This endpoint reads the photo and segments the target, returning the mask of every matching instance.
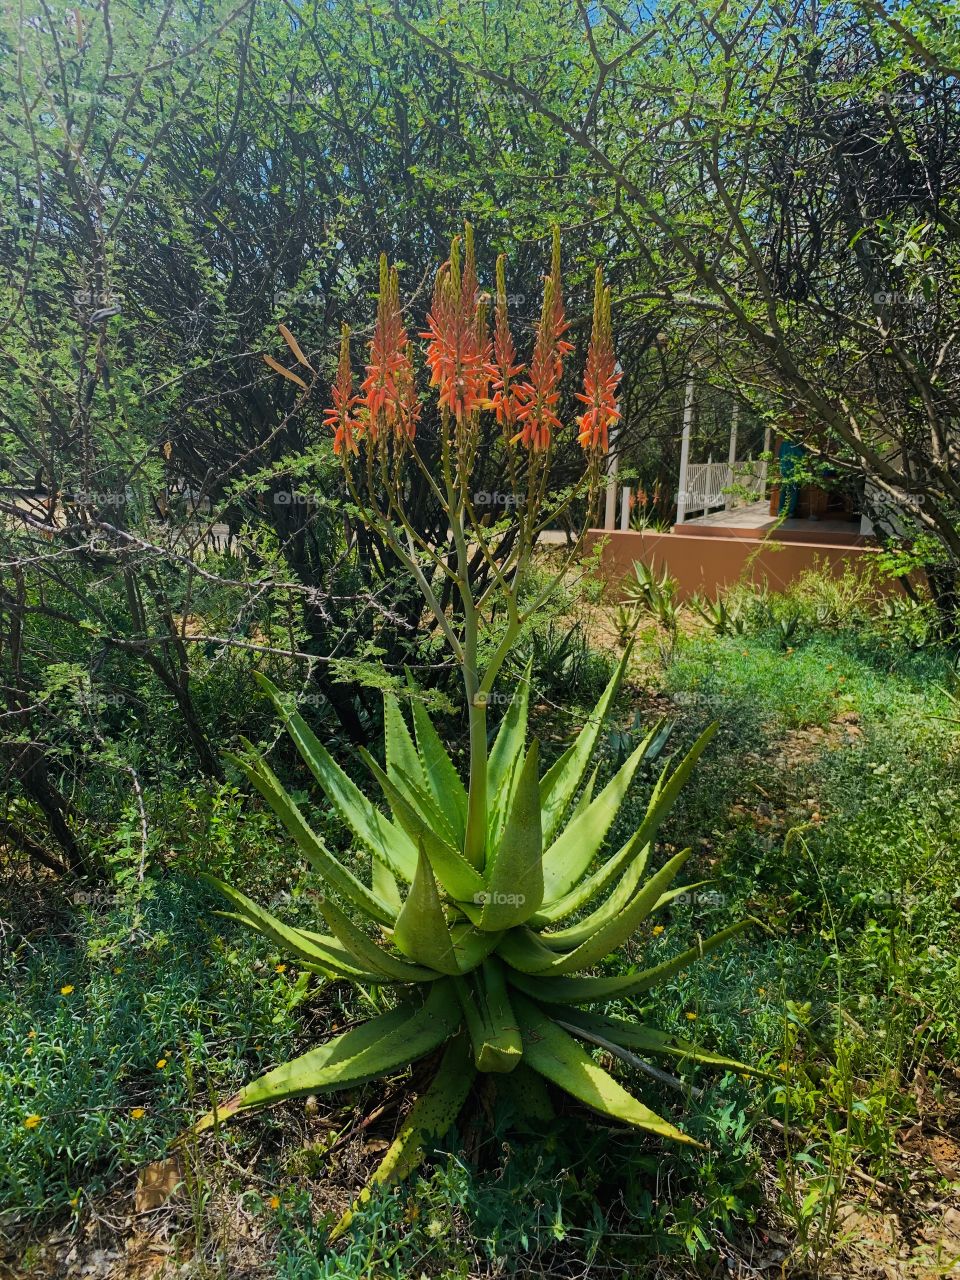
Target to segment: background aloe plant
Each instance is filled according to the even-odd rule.
[[[619,688],[631,647],[573,744],[543,773],[536,740],[527,743],[530,663],[490,746],[487,703],[503,664],[552,585],[521,609],[519,590],[540,529],[571,497],[549,498],[550,445],[566,353],[557,237],[528,379],[524,383],[507,325],[503,261],[498,261],[495,339],[487,341],[486,302],[478,289],[469,227],[462,268],[458,241],[437,277],[426,358],[439,392],[441,460],[438,477],[421,459],[415,440],[419,411],[395,273],[382,262],[380,303],[362,397],[353,394],[346,333],[329,418],[350,491],[365,519],[409,567],[463,674],[469,725],[469,777],[463,781],[420,700],[411,697],[412,732],[395,693],[385,694],[385,765],[362,753],[390,813],[384,813],[348,778],[287,699],[263,675],[258,677],[328,801],[372,861],[367,884],[332,855],[251,742],[232,758],[276,813],[330,893],[319,906],[329,932],[321,934],[283,924],[229,885],[212,881],[230,902],[229,914],[288,951],[303,969],[363,986],[397,987],[396,1005],[249,1084],[198,1123],[201,1130],[241,1109],[308,1093],[357,1085],[442,1050],[434,1081],[415,1104],[373,1179],[395,1178],[412,1168],[425,1137],[450,1127],[477,1073],[522,1074],[527,1107],[545,1107],[545,1079],[604,1115],[681,1142],[691,1139],[646,1106],[594,1060],[584,1041],[654,1073],[633,1051],[739,1066],[650,1027],[603,1015],[602,1005],[651,989],[746,926],[739,922],[651,969],[606,977],[589,973],[629,938],[641,922],[689,886],[672,887],[691,852],[688,848],[649,873],[655,837],[715,728],[708,728],[676,767],[663,769],[638,830],[615,852],[605,842],[640,765],[663,745],[663,722],[655,726],[596,795],[591,762],[605,716]],[[582,487],[596,488],[608,426],[618,417],[608,298],[598,271],[579,438],[589,459]],[[472,499],[479,413],[496,413],[516,498],[506,519],[477,518]],[[446,515],[457,554],[452,561],[426,548],[404,515],[405,467],[419,467]],[[487,586],[475,595],[468,566],[477,550],[491,571]],[[454,614],[442,608],[433,575],[453,584],[461,606]],[[302,370],[313,371],[291,334],[282,335]],[[498,630],[484,646],[480,638],[499,613]]]

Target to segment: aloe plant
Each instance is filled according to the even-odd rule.
[[[745,633],[746,625],[738,606],[730,607],[722,597],[718,595],[715,600],[711,600],[697,593],[688,600],[689,607],[701,617],[712,629],[717,636],[739,635]]]
[[[355,1086],[436,1054],[437,1069],[372,1179],[385,1182],[413,1168],[425,1139],[450,1127],[478,1072],[522,1078],[528,1106],[543,1104],[546,1080],[608,1117],[683,1143],[690,1138],[635,1097],[591,1056],[595,1047],[654,1072],[635,1052],[740,1067],[643,1023],[605,1015],[604,1005],[643,993],[718,946],[749,923],[737,922],[666,961],[616,975],[595,972],[646,920],[672,900],[689,848],[653,870],[655,838],[715,728],[708,728],[679,763],[661,772],[640,825],[617,850],[605,844],[640,765],[663,749],[664,722],[655,725],[599,790],[591,759],[630,655],[630,647],[576,740],[544,772],[527,730],[530,662],[491,743],[486,714],[496,679],[576,555],[576,545],[544,589],[523,601],[520,589],[540,531],[571,503],[576,487],[551,498],[550,463],[563,359],[572,349],[564,335],[559,236],[554,236],[552,261],[527,378],[518,364],[506,313],[504,263],[498,259],[494,337],[488,341],[487,302],[478,285],[470,227],[437,274],[426,362],[439,393],[440,468],[428,466],[417,445],[418,398],[395,272],[381,262],[381,292],[362,396],[353,392],[348,333],[344,334],[329,423],[356,509],[411,573],[462,674],[469,729],[469,774],[463,780],[421,702],[412,697],[409,723],[394,692],[386,693],[384,764],[362,753],[387,809],[379,807],[344,773],[287,698],[263,676],[258,677],[323,793],[370,863],[362,879],[330,852],[252,743],[233,756],[329,890],[320,905],[327,933],[282,923],[234,888],[212,879],[230,906],[224,914],[262,934],[309,972],[369,988],[395,989],[392,1007],[269,1072],[228,1099],[195,1127],[201,1131],[241,1110],[300,1095]],[[578,438],[587,462],[582,487],[597,492],[609,427],[618,417],[609,294],[598,271]],[[479,416],[493,412],[502,430],[503,470],[512,487],[509,518],[494,520],[478,507]],[[407,517],[404,505],[409,467],[417,468],[445,515],[456,556],[437,555]],[[490,572],[480,588],[470,578],[476,547]],[[280,329],[302,372],[313,368],[288,330]],[[457,592],[460,609],[447,610],[438,581]],[[305,379],[269,358],[273,368],[307,390]],[[649,577],[660,598],[672,603],[674,589]]]
[[[691,1141],[678,1127],[649,1108],[595,1061],[583,1043],[743,1069],[740,1065],[637,1021],[602,1016],[602,1005],[650,991],[751,923],[739,921],[663,962],[617,975],[591,973],[650,917],[691,885],[673,886],[691,851],[685,848],[652,871],[654,839],[716,727],[707,728],[677,765],[663,768],[640,825],[618,849],[600,856],[615,818],[641,764],[663,736],[658,722],[599,792],[590,760],[624,668],[626,657],[572,745],[542,774],[536,740],[527,745],[528,666],[488,754],[488,797],[479,837],[472,832],[467,790],[421,702],[412,701],[412,733],[395,694],[385,694],[386,767],[365,756],[390,810],[382,813],[351,781],[288,701],[263,675],[258,678],[327,799],[372,861],[369,884],[358,878],[329,851],[253,744],[233,757],[330,891],[319,907],[329,932],[293,928],[224,883],[208,877],[230,904],[223,914],[258,932],[309,972],[363,986],[396,987],[396,1005],[245,1086],[198,1123],[199,1131],[242,1110],[296,1096],[355,1086],[442,1050],[437,1071],[373,1178],[376,1182],[410,1170],[425,1139],[448,1128],[467,1096],[475,1073],[533,1073],[608,1117],[680,1142]]]

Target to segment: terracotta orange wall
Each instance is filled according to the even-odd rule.
[[[682,601],[699,592],[713,596],[719,588],[734,585],[746,571],[746,580],[760,584],[765,577],[773,591],[785,587],[804,572],[817,566],[828,567],[838,576],[848,567],[876,554],[876,548],[779,542],[767,545],[760,539],[691,536],[645,532],[608,532],[592,529],[587,535],[588,552],[599,540],[606,540],[602,555],[604,575],[613,588],[632,570],[633,561],[641,560],[659,571],[664,567],[679,582],[678,596]]]

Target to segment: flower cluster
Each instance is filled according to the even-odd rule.
[[[438,270],[426,330],[419,335],[427,342],[425,360],[443,421],[453,419],[460,430],[474,422],[479,411],[491,410],[512,446],[519,443],[533,454],[547,453],[555,430],[561,429],[560,402],[564,360],[574,349],[564,335],[569,326],[564,313],[559,232],[554,233],[551,269],[544,282],[543,304],[529,367],[519,361],[508,315],[504,255],[497,258],[493,334],[488,330],[488,298],[479,289],[472,228],[467,223],[463,239],[455,237],[448,260]],[[384,433],[399,441],[413,441],[420,412],[411,348],[403,322],[397,272],[382,255],[380,262],[380,296],[368,363],[359,394],[354,394],[347,327],[343,330],[338,369],[324,423],[334,434],[334,452],[345,459],[359,452],[357,441],[365,437],[374,443]],[[583,391],[577,398],[588,408],[577,418],[579,443],[587,451],[607,450],[609,427],[619,419],[616,392],[621,375],[616,366],[610,322],[610,293],[598,268],[592,330]]]
[[[526,366],[517,362],[516,348],[509,323],[505,274],[505,255],[499,255],[496,264],[496,295],[493,352],[493,359],[487,370],[491,378],[492,405],[497,421],[509,433],[517,421],[519,406],[514,390],[515,382]]]
[[[584,379],[584,393],[577,393],[577,398],[588,407],[576,420],[579,427],[578,441],[586,449],[600,449],[605,453],[609,448],[608,430],[620,417],[616,396],[621,374],[617,366],[612,342],[610,288],[603,285],[600,268],[596,271],[593,325]]]
[[[491,403],[488,397],[490,347],[487,331],[485,303],[480,301],[476,273],[472,229],[468,223],[465,234],[463,270],[459,261],[459,239],[453,240],[450,257],[437,274],[431,310],[427,317],[428,330],[420,335],[428,341],[426,362],[431,374],[431,386],[438,388],[440,409],[453,415],[460,426],[480,408],[489,408]]]
[[[343,324],[337,376],[332,388],[333,407],[324,411],[324,426],[334,431],[334,453],[338,455],[345,453],[358,454],[357,437],[363,434],[365,420],[356,412],[361,398],[354,393],[350,356],[349,327]]]
[[[418,405],[415,393],[411,349],[403,322],[399,299],[398,269],[388,267],[386,255],[382,254],[380,260],[380,288],[377,317],[370,346],[370,358],[361,390],[366,409],[366,430],[372,440],[376,440],[380,427],[395,428],[398,434],[412,440],[415,433]]]
[[[559,232],[554,231],[551,274],[545,280],[543,307],[537,331],[528,380],[517,385],[515,391],[518,406],[516,417],[522,429],[512,438],[534,452],[545,452],[551,444],[552,430],[563,426],[557,414],[564,357],[574,349],[562,336],[568,326],[565,320],[562,292]]]

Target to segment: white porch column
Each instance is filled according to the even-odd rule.
[[[739,403],[735,400],[733,404],[730,433],[728,460],[729,476],[729,485],[733,485],[735,481],[735,470],[737,446]],[[724,509],[732,509],[736,504],[736,498],[734,494],[727,494],[725,498]]]
[[[618,433],[614,426],[610,433],[607,461],[607,483],[605,501],[604,530],[612,531],[616,528],[617,478],[619,459],[619,454],[616,448]]]
[[[689,374],[686,385],[683,418],[679,481],[676,521],[677,525],[684,522],[687,496],[687,477],[689,460],[690,440],[694,407],[694,383],[692,375]]]
[[[630,507],[631,489],[629,486],[624,486],[621,491],[620,525],[620,529],[623,533],[629,531],[630,525]]]

